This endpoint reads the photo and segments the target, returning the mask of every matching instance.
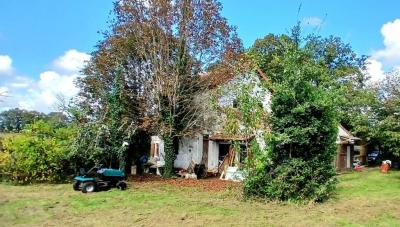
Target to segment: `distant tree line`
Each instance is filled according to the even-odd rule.
[[[26,126],[40,120],[51,120],[55,122],[60,125],[66,125],[68,122],[67,116],[59,112],[52,112],[47,114],[40,112],[36,111],[32,111],[16,108],[14,109],[7,110],[0,113],[0,132],[15,132],[19,133]]]

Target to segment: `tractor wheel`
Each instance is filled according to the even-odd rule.
[[[82,191],[84,193],[88,193],[95,192],[97,189],[95,182],[85,182],[84,184],[83,182]]]
[[[126,182],[122,181],[119,181],[116,185],[117,188],[121,190],[125,190],[127,187],[127,186]]]
[[[74,181],[73,184],[73,188],[75,191],[79,191],[80,182],[78,181]]]

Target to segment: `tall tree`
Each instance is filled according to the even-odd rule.
[[[343,94],[343,100],[338,100],[342,103],[347,102],[352,99],[346,95],[350,94],[356,90],[365,87],[366,77],[364,71],[366,64],[366,56],[359,57],[348,44],[343,43],[339,37],[332,36],[325,38],[314,35],[310,35],[304,39],[300,37],[296,39],[288,35],[279,35],[269,34],[263,38],[256,40],[254,44],[249,51],[249,55],[256,61],[256,66],[272,80],[278,81],[282,79],[280,76],[274,77],[282,71],[280,64],[275,64],[285,53],[288,44],[293,44],[310,52],[310,58],[327,68],[328,72],[328,76],[322,81],[317,81],[334,92]],[[295,27],[299,32],[301,30],[299,25]],[[340,111],[345,112],[346,110]]]
[[[294,26],[291,35],[269,35],[263,39],[256,42],[249,52],[249,56],[254,60],[256,71],[267,80],[262,85],[271,92],[271,111],[268,121],[271,133],[267,137],[267,152],[261,152],[260,162],[250,171],[245,183],[245,194],[254,195],[283,200],[309,200],[320,201],[326,199],[331,193],[335,185],[335,171],[332,164],[336,151],[337,124],[341,110],[337,106],[346,99],[347,87],[361,87],[364,79],[360,66],[363,66],[363,58],[357,58],[349,47],[342,44],[340,40],[332,37],[327,39],[311,36],[305,39],[300,38],[300,26]]]
[[[371,124],[371,130],[368,131],[372,141],[371,140],[372,145],[376,145],[381,150],[382,150],[387,158],[400,160],[400,71],[392,71],[386,75],[385,79],[377,84],[373,85],[373,88],[376,92],[377,101],[375,105],[371,105],[370,112],[373,113],[369,115]]]
[[[112,31],[106,34],[106,39],[99,44],[99,48],[86,71],[89,76],[80,82],[83,91],[82,95],[94,103],[106,103],[102,94],[110,87],[112,80],[110,72],[117,65],[122,65],[125,77],[124,86],[128,88],[126,96],[132,95],[134,101],[126,104],[128,109],[136,110],[138,118],[135,124],[144,126],[151,132],[159,134],[164,140],[165,144],[166,161],[164,175],[169,177],[172,173],[175,153],[174,142],[182,136],[194,133],[201,128],[201,116],[196,98],[206,88],[201,79],[201,74],[206,72],[209,67],[217,63],[228,67],[236,59],[237,53],[242,51],[241,43],[236,34],[234,28],[228,25],[226,19],[219,14],[223,6],[216,0],[150,0],[146,1],[128,0],[115,2],[115,19],[112,23]],[[92,104],[86,107],[93,112],[98,112],[103,108],[103,104],[97,107]]]
[[[135,102],[130,103],[130,101],[138,101],[127,93],[128,89],[125,75],[122,71],[121,66],[116,66],[114,71],[110,70],[106,76],[110,76],[111,80],[108,91],[105,87],[99,95],[88,92],[81,92],[82,100],[78,103],[80,108],[73,107],[69,108],[75,122],[83,126],[79,128],[79,135],[76,139],[70,155],[72,160],[77,160],[78,162],[74,163],[75,168],[84,166],[97,165],[104,165],[116,168],[126,169],[126,149],[139,127],[138,122],[138,117]],[[88,88],[93,85],[89,83],[96,74],[92,74],[80,81],[82,88]],[[96,82],[96,86],[103,86],[101,78]],[[98,105],[92,105],[91,101],[96,101]],[[93,96],[84,96],[89,94]],[[82,159],[86,161],[81,162]]]
[[[122,95],[122,75],[120,70],[117,70],[114,80],[113,86],[111,91],[109,95],[109,114],[110,124],[109,128],[110,136],[111,150],[111,154],[115,154],[118,160],[120,169],[125,169],[125,162],[126,158],[125,151],[125,147],[123,144],[125,138],[122,130],[121,129],[121,124],[123,115],[125,111],[124,108],[123,103],[121,99]]]

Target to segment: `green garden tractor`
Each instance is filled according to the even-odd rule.
[[[81,169],[81,175],[74,177],[73,189],[77,191],[81,191],[84,193],[89,193],[103,190],[107,190],[113,187],[116,187],[121,190],[126,190],[127,186],[126,182],[124,181],[126,178],[125,174],[122,170],[96,167],[93,168],[86,172]]]

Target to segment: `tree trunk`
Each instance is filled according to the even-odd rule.
[[[172,136],[163,136],[164,143],[165,161],[163,177],[165,178],[169,178],[173,176],[174,174],[174,167],[175,153],[173,144],[173,140]]]

